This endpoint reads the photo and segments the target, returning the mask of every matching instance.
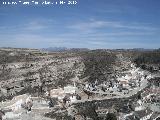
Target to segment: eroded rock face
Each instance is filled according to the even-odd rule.
[[[4,62],[0,64],[0,90],[0,94],[1,100],[12,97],[16,95],[21,94],[27,92],[40,94],[50,87],[64,86],[69,83],[71,83],[70,79],[80,75],[83,73],[84,69],[84,65],[82,61],[81,57],[73,55],[66,56],[60,55],[57,57],[58,56],[53,54],[49,55],[47,54],[43,55],[34,55],[30,56],[30,58],[27,56],[29,60],[24,60],[21,62],[15,62],[15,61],[8,63],[10,62]]]
[[[46,53],[36,50],[17,50],[11,49],[7,50],[0,50],[0,101],[8,99],[18,95],[17,99],[11,99],[14,103],[10,108],[28,108],[27,104],[24,104],[19,95],[27,93],[32,96],[33,100],[33,104],[29,104],[29,106],[33,106],[33,111],[29,114],[12,114],[12,112],[7,112],[7,116],[15,115],[15,117],[31,119],[35,117],[39,119],[43,116],[38,113],[44,114],[48,117],[55,119],[69,120],[76,119],[81,119],[81,120],[89,118],[95,120],[99,119],[104,116],[98,116],[110,112],[115,113],[119,116],[119,112],[125,113],[133,112],[134,107],[133,103],[136,103],[137,99],[141,99],[141,94],[145,89],[149,88],[155,89],[155,86],[159,87],[159,78],[155,79],[151,79],[153,75],[149,74],[149,72],[145,71],[139,67],[134,62],[135,52],[134,54],[130,52],[126,51],[112,51],[114,50],[106,51],[100,50],[80,52],[70,52]],[[72,92],[75,94],[79,93],[80,98],[79,101],[74,101],[75,97],[69,95],[71,92],[68,93],[66,87],[71,88],[67,85],[71,85],[72,87],[78,88],[78,92]],[[75,102],[65,105],[62,102],[64,101],[58,101],[58,96],[62,97],[61,95],[55,94],[57,91],[62,94],[67,93],[69,94],[65,96],[66,100],[70,96],[70,100]],[[13,102],[9,101],[1,102],[2,103],[1,107],[5,108],[4,105],[8,106],[7,103],[11,104]],[[130,93],[124,91],[123,86],[130,89]],[[151,80],[149,86],[147,79]],[[53,99],[48,99],[49,97],[53,97]],[[53,109],[48,107],[48,106],[53,107]],[[76,89],[71,89],[74,91]],[[11,110],[14,111],[15,109]]]
[[[69,84],[74,84],[74,82],[83,84],[90,83],[95,83],[96,81],[100,84],[106,81],[110,82],[115,81],[116,83],[117,78],[125,75],[127,73],[123,72],[131,69],[133,62],[133,58],[140,52],[134,53],[128,51],[98,50],[79,52],[62,52],[46,53],[38,50],[32,49],[0,49],[0,101],[4,100],[7,98],[11,98],[17,95],[28,93],[37,95],[41,95],[48,90],[50,90],[59,87],[63,87]]]

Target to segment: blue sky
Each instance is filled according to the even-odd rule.
[[[47,6],[41,5],[2,5],[2,0],[0,7],[0,47],[16,47],[35,48],[58,47],[81,48],[88,48],[92,49],[103,48],[159,48],[160,46],[160,0],[77,0],[78,3],[75,5],[51,5]]]

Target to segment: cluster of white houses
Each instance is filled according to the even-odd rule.
[[[51,98],[57,99],[59,101],[57,102],[68,104],[69,105],[71,103],[76,102],[76,101],[81,99],[82,98],[78,95],[78,91],[79,91],[77,87],[75,86],[67,85],[69,86],[67,86],[63,88],[52,89],[52,90],[46,92],[46,96],[47,96]]]
[[[152,77],[150,75],[146,75],[140,68],[137,68],[132,65],[132,69],[129,71],[125,72],[125,76],[117,77],[117,79],[115,80],[110,81],[106,81],[102,84],[98,85],[97,84],[96,82],[91,84],[90,82],[90,84],[86,84],[85,87],[86,90],[95,92],[104,93],[104,94],[109,93],[120,95],[127,94],[131,91],[132,91],[136,88],[140,88],[142,83],[142,81],[146,80],[147,79]]]

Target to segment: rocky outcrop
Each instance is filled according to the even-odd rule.
[[[39,50],[31,49],[16,49],[6,48],[4,49],[0,49],[0,100],[4,100],[7,98],[11,98],[14,96],[28,92],[32,94],[38,95],[42,95],[46,91],[54,88],[66,86],[68,84],[73,84],[75,81],[77,85],[78,84],[93,83],[97,81],[99,85],[100,84],[106,81],[112,82],[117,80],[117,78],[123,75],[125,71],[129,70],[136,56],[136,53],[131,52],[127,51],[102,50],[85,51],[75,52],[55,52],[51,53],[43,52]]]
[[[2,101],[6,98],[10,98],[16,95],[21,94],[27,92],[40,94],[51,87],[65,86],[67,84],[71,83],[70,79],[80,75],[83,73],[84,69],[84,65],[80,57],[73,55],[69,55],[64,57],[63,54],[58,56],[54,54],[50,55],[47,54],[42,56],[43,55],[37,55],[34,53],[35,54],[31,56],[28,61],[16,62],[10,62],[1,63],[0,66],[0,92],[1,90],[0,95]]]

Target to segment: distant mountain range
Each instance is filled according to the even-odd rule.
[[[86,48],[73,48],[59,47],[51,47],[47,48],[43,48],[40,50],[44,51],[53,52],[59,52],[72,51],[76,52],[81,51],[87,51],[90,49]]]
[[[60,47],[51,47],[38,49],[34,48],[20,48],[6,47],[0,47],[1,51],[2,49],[7,50],[33,50],[31,51],[35,50],[33,51],[39,50],[51,52],[66,52],[64,51],[72,52],[76,52],[87,51],[91,50],[87,48],[74,48]],[[155,51],[153,50],[157,51],[160,51],[160,47],[159,49],[152,49],[140,48],[136,48],[128,49],[122,48],[120,49],[92,49],[92,50],[93,50],[108,51],[108,50],[119,51]]]

